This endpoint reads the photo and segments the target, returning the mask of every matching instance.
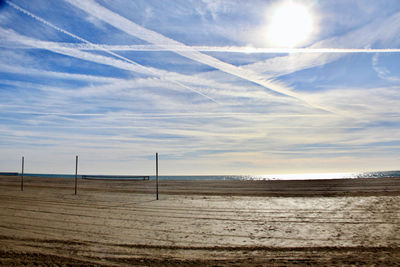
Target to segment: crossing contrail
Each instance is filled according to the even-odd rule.
[[[91,0],[82,1],[76,0],[65,0],[70,4],[103,21],[130,35],[160,47],[169,48],[175,48],[170,50],[168,50],[191,60],[210,66],[216,69],[256,84],[276,93],[294,98],[307,105],[324,111],[336,113],[326,107],[323,107],[316,103],[313,103],[305,96],[293,91],[289,88],[275,81],[276,80],[267,79],[258,73],[251,70],[233,65],[198,51],[175,49],[176,48],[186,49],[188,47],[184,44],[152,30],[147,29],[120,15]]]
[[[98,48],[98,49],[103,51],[122,60],[134,65],[158,77],[163,78],[176,84],[184,88],[194,92],[208,99],[217,104],[221,104],[216,101],[216,100],[209,96],[197,90],[178,81],[169,79],[164,76],[157,73],[154,69],[146,67],[135,62],[127,58],[113,52],[105,48],[103,48],[85,39],[67,31],[45,20],[38,16],[19,6],[7,0],[5,2],[17,10],[35,19],[52,28],[84,43]]]
[[[66,43],[58,42],[56,47],[71,48],[82,50],[103,50],[105,49],[111,51],[147,51],[151,52],[164,51],[191,51],[210,52],[233,53],[245,53],[276,54],[299,53],[400,53],[400,49],[396,48],[380,49],[356,48],[259,48],[243,46],[180,46],[164,45],[162,46],[149,44],[141,45],[114,45],[79,43]]]

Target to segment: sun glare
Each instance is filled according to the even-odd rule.
[[[305,41],[309,37],[313,30],[313,18],[311,13],[306,6],[290,1],[291,2],[286,2],[277,7],[272,13],[268,27],[268,32],[267,37],[270,44],[280,47],[295,47]]]

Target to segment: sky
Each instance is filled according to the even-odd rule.
[[[400,2],[396,0],[276,0],[272,1],[210,0],[68,0],[1,0],[0,9],[0,171],[21,171],[21,157],[25,157],[25,172],[50,173],[75,173],[75,156],[79,155],[79,172],[85,174],[153,174],[155,169],[155,152],[159,153],[161,175],[269,174],[400,170]]]

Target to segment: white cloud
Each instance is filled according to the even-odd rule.
[[[372,59],[372,64],[373,68],[381,79],[387,80],[393,82],[400,82],[400,77],[393,76],[388,69],[384,67],[379,65],[379,54],[375,54]]]

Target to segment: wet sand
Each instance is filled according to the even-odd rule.
[[[19,177],[0,176],[0,265],[91,265],[130,266],[287,266],[298,264],[319,266],[324,265],[366,265],[395,266],[400,264],[400,178],[297,181],[160,181],[160,200],[155,200],[154,181],[117,182],[78,180],[78,195],[74,195],[74,180],[70,179],[25,178],[24,191],[20,191]]]

